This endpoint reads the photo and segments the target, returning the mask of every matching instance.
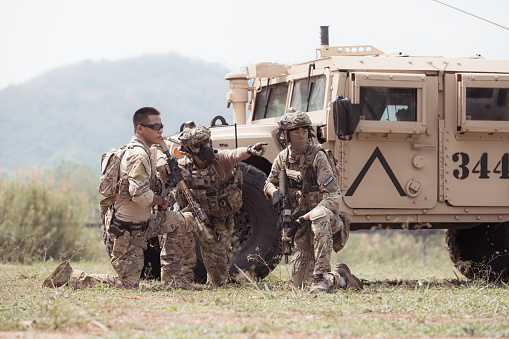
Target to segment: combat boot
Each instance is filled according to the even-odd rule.
[[[313,293],[324,292],[328,292],[331,286],[332,286],[329,280],[326,278],[321,274],[319,275],[313,275],[313,283],[310,289],[310,292]]]
[[[337,263],[335,266],[335,273],[339,274],[345,281],[346,285],[341,288],[348,289],[346,288],[359,289],[357,290],[363,289],[363,285],[361,281],[355,276],[351,274],[349,267],[346,264],[342,263]]]
[[[43,282],[43,287],[56,288],[60,287],[68,283],[73,271],[69,261],[70,260],[66,260],[60,264]]]

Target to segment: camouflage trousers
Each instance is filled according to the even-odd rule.
[[[161,281],[168,281],[172,278],[180,276],[183,262],[183,252],[185,228],[182,231],[178,230],[159,236],[159,240],[161,249],[160,260],[161,258]]]
[[[331,211],[327,208],[322,208],[326,211],[324,216],[312,220],[311,224],[308,224],[298,230],[294,239],[295,245],[292,257],[292,277],[294,286],[299,287],[309,284],[312,278],[313,274],[320,275],[331,271],[331,267],[330,263],[333,244],[333,234],[339,231],[342,226],[342,222],[339,216]]]
[[[180,273],[182,278],[190,282],[194,282],[194,270],[196,266],[197,261],[196,252],[196,238],[194,234],[191,230],[186,230],[184,241],[183,258],[182,263],[182,267]]]
[[[229,277],[229,271],[232,260],[232,237],[234,229],[234,221],[232,215],[228,215],[223,218],[210,217],[206,222],[211,238],[207,239],[203,234],[198,231],[196,223],[193,219],[189,219],[193,225],[191,228],[193,237],[192,238],[188,232],[184,241],[184,254],[183,263],[181,274],[184,277],[189,277],[196,264],[195,239],[199,239],[203,263],[207,272],[207,285],[220,286],[226,283]],[[186,217],[186,225],[188,222],[188,213],[183,213]]]
[[[144,265],[144,251],[148,239],[167,233],[180,232],[185,227],[184,218],[180,212],[169,211],[161,211],[156,214],[152,214],[149,220],[148,229],[144,231],[133,231],[132,234],[126,231],[123,236],[120,236],[115,239],[112,253],[111,263],[118,276],[106,274],[91,274],[78,270],[74,270],[69,282],[69,286],[76,289],[96,287],[96,286],[107,285],[119,288],[134,289],[138,288],[141,275]]]

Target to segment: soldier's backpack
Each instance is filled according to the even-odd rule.
[[[127,149],[127,145],[124,145],[117,150],[113,149],[107,152],[102,153],[101,158],[101,168],[99,185],[98,189],[100,194],[101,194],[107,198],[113,197],[118,193],[120,181],[120,163],[122,158],[124,154]]]

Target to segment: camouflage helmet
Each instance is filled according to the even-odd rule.
[[[211,134],[209,128],[200,125],[196,125],[192,120],[188,122],[184,123],[182,131],[178,138],[180,141],[182,146],[186,147],[190,147],[192,145],[204,144],[208,144],[210,139]]]
[[[290,107],[284,115],[280,119],[278,122],[279,128],[283,130],[290,130],[301,127],[307,127],[311,128],[312,123],[309,117],[306,113],[296,111],[294,107]]]
[[[301,127],[308,127],[308,138],[312,140],[315,135],[312,123],[309,117],[305,112],[301,112],[297,111],[294,107],[289,107],[284,115],[278,120],[279,130],[277,133],[278,141],[283,148],[287,146],[290,141],[290,130]]]

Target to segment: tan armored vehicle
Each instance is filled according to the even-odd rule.
[[[251,270],[253,274],[263,278],[280,260],[280,232],[276,227],[276,219],[272,205],[262,194],[262,187],[273,160],[282,148],[278,133],[277,122],[289,106],[308,113],[317,131],[315,142],[332,151],[339,162],[343,209],[353,214],[351,230],[369,229],[375,226],[412,229],[423,228],[446,229],[446,241],[453,261],[461,272],[471,278],[487,272],[491,278],[509,279],[509,61],[484,60],[480,55],[465,58],[416,57],[400,54],[386,54],[371,46],[329,47],[328,42],[328,27],[322,27],[322,41],[317,60],[289,66],[270,63],[261,63],[247,67],[247,73],[231,73],[225,76],[231,86],[226,98],[233,107],[234,124],[229,126],[221,116],[214,118],[211,125],[213,146],[219,149],[235,148],[265,141],[269,143],[265,158],[251,156],[243,165],[244,179],[244,206],[236,215],[237,238],[241,241],[241,249],[233,260],[241,268]],[[197,267],[197,277],[203,277],[203,268]],[[170,140],[170,149],[174,152],[177,145]]]

